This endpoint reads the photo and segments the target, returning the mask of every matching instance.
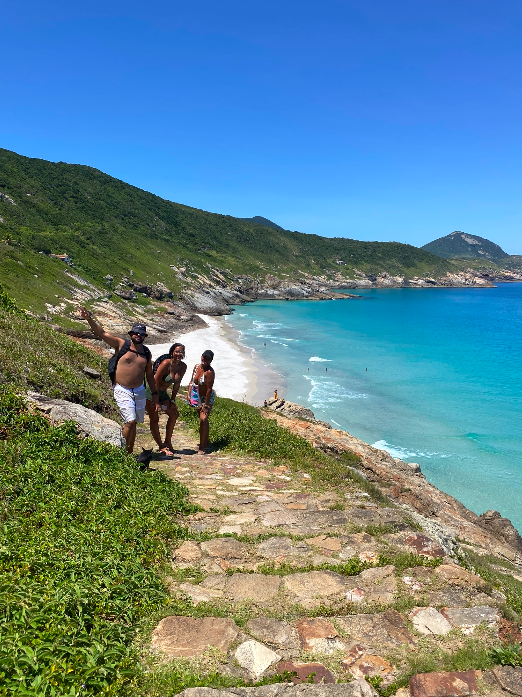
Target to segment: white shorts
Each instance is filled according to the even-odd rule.
[[[145,388],[142,384],[139,388],[127,388],[115,383],[114,390],[114,396],[120,412],[122,420],[125,424],[134,421],[141,423],[144,421],[146,398]]]

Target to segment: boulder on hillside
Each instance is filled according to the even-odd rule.
[[[477,521],[480,526],[495,537],[509,545],[518,551],[522,553],[522,538],[509,519],[502,517],[498,511],[490,510],[479,516]]]
[[[119,447],[124,445],[121,434],[121,426],[113,420],[104,417],[93,410],[65,400],[55,399],[33,392],[27,392],[27,401],[39,411],[47,415],[55,422],[61,422],[69,420],[76,422],[83,432],[97,440]]]

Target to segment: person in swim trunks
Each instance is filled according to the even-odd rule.
[[[169,350],[169,358],[162,361],[156,370],[155,379],[156,389],[158,390],[159,404],[162,412],[168,414],[165,441],[162,441],[159,426],[159,416],[160,412],[156,409],[152,400],[152,394],[149,386],[146,387],[146,405],[151,433],[161,453],[167,456],[173,455],[172,436],[176,421],[179,415],[175,400],[187,367],[183,360],[185,353],[185,346],[180,343],[174,343]],[[172,393],[170,397],[167,391],[172,384]]]
[[[122,434],[126,442],[127,452],[132,454],[136,435],[136,424],[144,422],[145,406],[145,392],[144,379],[145,375],[150,388],[152,401],[155,408],[159,408],[150,352],[144,345],[144,341],[147,336],[145,325],[136,322],[128,333],[130,337],[130,347],[117,362],[114,387],[114,396],[124,424]],[[87,321],[93,332],[115,350],[116,356],[124,348],[125,340],[107,333],[92,317],[91,312],[84,307],[80,307],[80,316]]]
[[[212,406],[215,394],[213,387],[215,379],[215,373],[211,364],[215,354],[210,350],[205,350],[201,357],[201,363],[195,366],[192,374],[191,385],[197,386],[199,395],[199,404],[197,407],[200,423],[199,431],[200,433],[199,454],[206,454],[209,450],[209,423],[208,419]]]

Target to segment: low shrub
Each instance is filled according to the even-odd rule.
[[[186,531],[175,522],[175,515],[192,511],[185,487],[157,472],[141,472],[134,459],[118,449],[90,438],[80,439],[72,422],[53,428],[43,416],[31,414],[21,398],[5,387],[0,389],[0,695],[118,695],[139,673],[139,662],[132,648],[137,622],[170,602],[155,568],[167,560],[173,540],[184,537]]]

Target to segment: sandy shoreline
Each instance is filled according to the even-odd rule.
[[[186,350],[185,362],[188,368],[182,384],[188,385],[194,365],[199,362],[201,354],[205,349],[211,349],[215,355],[213,364],[216,374],[215,388],[217,395],[259,406],[273,394],[275,389],[280,389],[282,382],[281,376],[260,361],[255,351],[246,347],[239,343],[239,332],[226,322],[224,317],[202,317],[209,326],[204,328],[191,331],[175,339],[185,344]],[[172,342],[152,345],[150,349],[154,359],[160,355],[168,352]]]

